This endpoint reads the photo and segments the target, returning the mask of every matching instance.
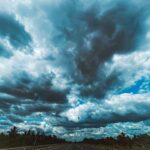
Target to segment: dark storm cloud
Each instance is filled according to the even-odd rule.
[[[68,130],[71,130],[76,128],[78,129],[89,128],[93,128],[104,127],[109,124],[114,123],[122,122],[120,123],[127,122],[133,122],[135,123],[140,121],[144,121],[150,119],[150,113],[149,104],[141,103],[141,105],[137,104],[133,104],[129,103],[134,107],[136,107],[132,110],[130,109],[125,111],[124,113],[117,111],[115,112],[109,108],[105,108],[104,107],[102,111],[105,109],[107,113],[102,115],[101,113],[97,113],[97,114],[95,117],[92,112],[96,112],[96,110],[97,108],[90,110],[89,110],[83,115],[79,115],[77,118],[82,120],[76,122],[69,120],[66,118],[65,118],[57,123],[58,126],[62,126]],[[125,106],[128,107],[128,106],[129,105]],[[138,111],[141,110],[141,112]],[[76,114],[73,115],[76,116]],[[83,118],[84,118],[83,121],[82,118]],[[109,112],[108,110],[109,109]]]
[[[29,46],[30,42],[31,42],[31,38],[29,34],[29,33],[26,32],[24,26],[17,21],[14,16],[4,13],[0,12],[0,35],[2,38],[7,37],[12,45],[16,48],[20,48],[20,47],[22,48],[28,46]]]
[[[0,38],[2,45],[0,45],[0,69],[2,69],[2,75],[0,72],[0,114],[5,116],[10,124],[23,125],[31,127],[37,126],[47,132],[58,135],[56,129],[64,138],[64,132],[73,134],[75,138],[77,137],[75,133],[84,129],[84,137],[89,137],[86,129],[93,128],[98,128],[112,123],[123,122],[136,122],[150,118],[149,101],[143,101],[149,97],[147,94],[143,99],[144,93],[124,95],[116,92],[122,90],[125,86],[125,82],[134,82],[126,71],[134,72],[133,68],[128,64],[121,69],[116,67],[119,62],[112,58],[117,54],[117,57],[121,57],[125,63],[125,59],[119,55],[125,55],[134,52],[139,49],[140,45],[144,43],[147,30],[145,23],[148,16],[148,8],[149,4],[144,0],[143,4],[133,1],[123,1],[119,0],[113,1],[108,1],[94,0],[91,2],[87,0],[72,0],[40,1],[36,2],[31,0],[31,3],[19,3],[15,6],[17,10],[13,10],[14,15],[0,13]],[[11,50],[7,49],[7,43],[2,44],[3,38],[10,43]],[[14,50],[19,48],[29,52],[26,53]],[[135,71],[135,75],[138,70],[142,65],[137,64]],[[34,45],[29,45],[32,41],[31,36],[33,37]],[[25,26],[29,28],[30,34],[26,31]],[[142,55],[141,63],[145,62]],[[19,22],[14,16],[19,16]],[[32,47],[32,52],[27,49]],[[127,57],[131,63],[131,57]],[[143,72],[148,72],[146,68]],[[129,99],[129,102],[125,101]]]
[[[51,113],[54,113],[54,116],[57,116],[59,112],[64,110],[68,107],[66,105],[62,104],[53,104],[46,102],[48,103],[39,100],[35,101],[31,100],[27,100],[13,97],[9,95],[5,94],[5,96],[2,96],[2,94],[0,94],[0,118],[5,116],[7,119],[13,123],[19,123],[24,122],[25,117],[28,117],[35,114],[36,113],[40,113],[48,115],[48,116],[53,114]],[[0,120],[1,122],[1,118]]]
[[[132,112],[133,113],[128,113],[124,115],[120,115],[119,113],[113,113],[112,112],[111,117],[110,117],[103,119],[95,119],[94,121],[94,119],[90,117],[86,120],[85,120],[82,122],[74,123],[76,122],[70,122],[66,124],[60,123],[60,125],[65,127],[67,129],[71,129],[76,128],[80,129],[87,128],[93,128],[104,127],[109,124],[114,123],[122,122],[120,123],[127,122],[136,122],[134,123],[141,121],[147,120],[150,119],[150,114],[148,112],[145,114],[134,113]]]
[[[65,100],[66,102],[66,98],[67,90],[61,90],[54,88],[53,87],[52,80],[53,78],[51,74],[49,75],[43,75],[37,78],[33,78],[26,73],[24,72],[22,73],[18,73],[15,75],[13,77],[15,81],[16,82],[12,82],[11,80],[6,81],[4,85],[0,85],[0,92],[2,92],[13,96],[21,100],[28,99],[35,100],[39,100],[46,101],[52,103],[64,103]]]
[[[13,123],[20,123],[24,121],[22,117],[21,119],[19,116],[11,114],[7,115],[6,115],[9,120]]]
[[[32,114],[39,113],[45,114],[49,116],[49,115],[58,116],[59,113],[65,110],[68,106],[65,104],[52,104],[48,102],[42,100],[38,100],[34,101],[35,100],[29,100],[17,98],[13,96],[7,94],[1,93],[0,94],[0,118],[5,116],[7,119],[13,123],[19,123],[24,122],[24,117],[28,117],[32,115]]]
[[[4,111],[5,112],[9,112],[10,107],[13,105],[18,104],[18,99],[16,97],[9,95],[5,93],[0,93],[0,109]]]
[[[58,111],[61,106],[59,103],[57,107],[56,105],[55,107],[52,105],[48,103],[43,103],[43,101],[38,101],[35,103],[36,102],[32,102],[29,104],[21,104],[22,107],[19,106],[21,105],[15,105],[14,104],[12,113],[20,116],[28,116],[34,113],[38,112],[45,113],[49,113],[53,112],[53,113]]]
[[[100,65],[109,60],[114,54],[119,53],[127,53],[134,50],[135,46],[137,46],[138,38],[141,37],[142,39],[143,31],[143,14],[142,10],[137,10],[137,8],[122,4],[120,6],[119,4],[113,8],[111,8],[102,14],[95,7],[88,10],[83,15],[83,21],[85,22],[87,29],[86,29],[84,37],[88,36],[89,34],[93,34],[89,40],[90,44],[90,48],[88,49],[83,47],[85,43],[83,42],[79,43],[78,48],[82,50],[77,54],[77,66],[83,75],[90,79],[94,77],[95,79],[95,75]]]
[[[143,6],[139,7],[135,3],[131,2],[130,3],[117,1],[110,6],[106,6],[106,8],[102,8],[100,3],[101,2],[97,1],[88,7],[84,8],[80,1],[66,1],[63,3],[59,4],[59,7],[54,7],[48,10],[49,6],[45,6],[47,15],[49,19],[52,23],[57,32],[53,39],[55,45],[61,49],[61,54],[65,58],[66,67],[68,64],[68,71],[72,78],[75,83],[79,84],[81,93],[81,96],[101,98],[105,96],[110,89],[116,88],[122,81],[119,80],[119,74],[116,70],[110,74],[106,75],[105,70],[104,64],[107,62],[111,62],[112,57],[116,54],[126,54],[135,51],[140,44],[144,40],[146,31],[145,28],[145,21],[147,17],[148,8]],[[71,52],[67,49],[72,48]],[[69,61],[66,64],[66,58]]]
[[[0,121],[0,126],[12,126],[12,123],[11,123],[7,121],[2,121],[1,123]]]
[[[92,96],[96,98],[101,98],[105,97],[106,94],[115,87],[116,89],[120,88],[115,86],[118,84],[121,84],[118,78],[118,76],[117,72],[114,72],[107,76],[101,71],[100,74],[100,76],[103,76],[101,77],[99,77],[97,81],[93,81],[93,82],[89,84],[90,83],[86,84],[81,84],[80,88],[79,88],[81,92],[80,91],[81,96],[86,97],[84,96],[88,97],[92,97]]]

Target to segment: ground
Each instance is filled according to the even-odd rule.
[[[146,146],[138,147],[125,147],[121,146],[123,147],[115,146],[105,146],[90,144],[54,144],[50,145],[38,146],[35,147],[31,146],[25,147],[11,148],[5,149],[7,148],[3,149],[0,149],[1,150],[150,150],[150,147],[144,147]]]

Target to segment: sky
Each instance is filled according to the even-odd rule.
[[[17,127],[21,130],[28,130],[43,131],[48,134],[71,141],[80,141],[86,138],[90,138],[97,139],[109,136],[116,137],[120,132],[124,132],[128,135],[150,134],[150,35],[150,2],[146,0],[128,0],[124,1],[120,0],[42,0],[0,0],[0,132],[6,132],[13,126]]]

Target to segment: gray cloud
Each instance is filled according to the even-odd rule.
[[[3,92],[11,95],[17,98],[23,99],[40,100],[47,101],[51,103],[62,103],[67,100],[66,99],[67,90],[61,90],[53,88],[52,82],[51,82],[53,78],[51,75],[52,74],[48,75],[39,76],[41,77],[35,79],[23,72],[24,73],[18,73],[15,75],[14,76],[15,82],[11,82],[10,80],[6,81],[3,85],[0,86],[0,92]]]
[[[145,22],[147,18],[147,7],[141,5],[141,7],[133,2],[122,2],[118,1],[112,5],[111,6],[101,7],[101,3],[97,1],[88,7],[84,7],[80,1],[66,1],[63,3],[59,3],[59,10],[56,4],[52,9],[50,5],[44,6],[44,11],[48,17],[49,21],[52,22],[57,34],[54,34],[53,38],[53,42],[60,51],[63,51],[59,54],[63,56],[64,62],[67,67],[67,72],[71,77],[74,83],[80,85],[79,89],[82,97],[86,97],[103,98],[109,91],[118,87],[119,83],[121,87],[122,82],[119,78],[119,74],[117,70],[109,74],[106,74],[105,62],[111,62],[111,60],[115,54],[127,54],[137,50],[137,48],[144,40],[146,33],[146,27]]]
[[[31,42],[31,38],[29,34],[29,33],[26,32],[24,26],[17,21],[14,16],[4,13],[0,13],[0,36],[3,37],[7,37],[12,45],[16,48],[22,47],[21,48],[28,46],[29,46],[30,42]]]
[[[139,51],[141,45],[145,44],[148,34],[147,20],[149,16],[148,11],[149,4],[144,1],[142,4],[133,0],[123,2],[119,0],[103,2],[99,0],[94,0],[88,3],[82,0],[67,0],[51,2],[52,1],[38,1],[35,6],[35,1],[31,0],[31,4],[25,3],[19,3],[15,6],[17,10],[12,10],[12,15],[5,13],[0,13],[0,42],[6,40],[10,45],[11,51],[6,43],[0,45],[0,68],[1,72],[0,77],[0,113],[4,115],[9,120],[10,124],[14,124],[20,127],[25,126],[25,128],[36,128],[61,137],[68,138],[70,134],[74,134],[83,131],[82,137],[89,137],[93,128],[97,128],[107,126],[108,124],[120,122],[137,122],[143,120],[149,119],[149,100],[147,103],[144,99],[148,100],[148,96],[143,97],[145,91],[149,91],[148,87],[149,79],[145,79],[147,83],[143,84],[144,86],[138,93],[130,94],[131,97],[123,97],[123,93],[117,93],[123,90],[125,86],[130,86],[136,81],[140,80],[142,76],[148,76],[149,72],[149,63],[148,52]],[[14,16],[19,16],[18,21]],[[29,27],[27,32],[25,27]],[[29,52],[25,54],[24,50]],[[33,45],[29,44],[33,41]]]
[[[10,58],[12,56],[12,52],[8,51],[4,46],[0,45],[0,57]]]
[[[7,115],[7,118],[13,123],[18,123],[23,122],[23,118],[21,118],[18,116],[10,114],[11,115]]]

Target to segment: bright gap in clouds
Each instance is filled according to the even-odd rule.
[[[99,0],[90,1],[88,0],[58,0],[54,1],[50,0],[28,0],[24,1],[18,0],[4,1],[0,0],[0,131],[5,131],[14,125],[22,129],[31,129],[43,131],[49,134],[54,134],[59,137],[74,141],[86,138],[100,138],[108,136],[115,136],[122,131],[130,135],[146,133],[150,128],[149,124],[150,116],[150,48],[149,42],[150,38],[150,31],[149,27],[150,23],[149,9],[150,3],[145,0],[142,1],[128,0],[124,2],[120,0],[114,1],[111,0],[103,2]]]

